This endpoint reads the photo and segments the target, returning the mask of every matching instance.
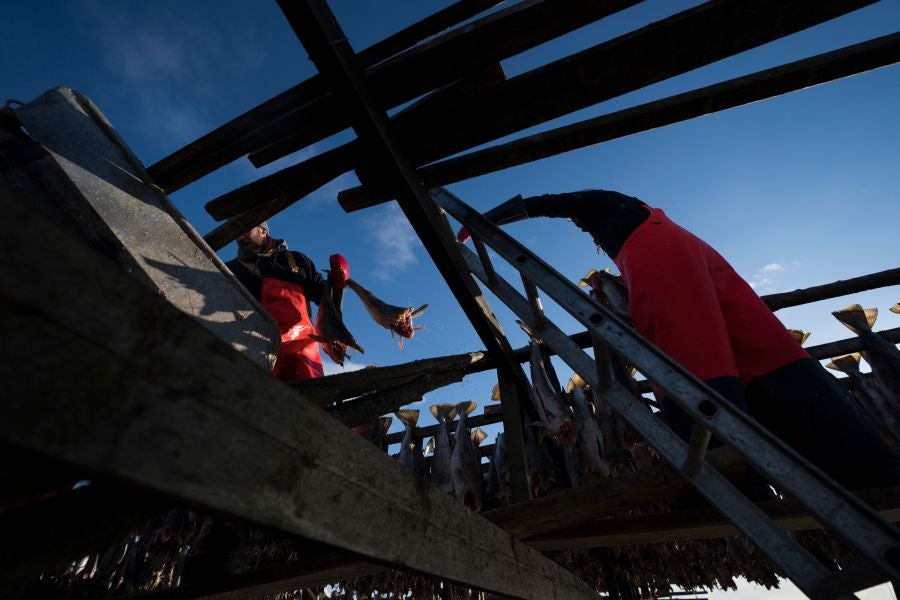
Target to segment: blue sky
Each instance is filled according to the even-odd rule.
[[[511,196],[594,188],[618,190],[665,209],[670,216],[714,245],[762,295],[898,267],[900,240],[900,67],[893,66],[762,102],[651,131],[449,186],[466,201],[484,210]],[[77,1],[9,4],[0,23],[0,71],[3,75],[3,97],[28,101],[57,84],[76,88],[92,98],[147,166],[229,119],[310,76],[314,69],[274,2],[199,1],[186,3],[165,0],[151,3]],[[418,323],[426,327],[400,351],[387,332],[374,325],[351,294],[345,301],[345,321],[368,352],[354,356],[354,365],[384,365],[483,348],[395,203],[347,215],[335,203],[335,193],[358,182],[348,173],[270,221],[275,234],[325,267],[329,253],[342,252],[349,260],[353,276],[388,302],[403,305],[431,304]],[[688,90],[894,32],[900,23],[900,1],[887,0],[795,35],[540,126],[535,131]],[[508,77],[691,7],[698,2],[652,0],[504,62]],[[507,226],[507,230],[567,276],[575,280],[590,269],[612,266],[585,235],[563,220],[540,219]],[[330,4],[357,51],[444,6],[448,2],[335,0]],[[347,132],[258,171],[243,159],[174,194],[171,199],[203,235],[216,225],[201,207],[209,199],[350,138]],[[777,312],[787,326],[812,330],[811,345],[851,336],[828,313],[855,301],[880,310],[876,329],[900,326],[900,316],[886,310],[900,299],[900,288],[894,287]],[[426,404],[474,399],[484,405],[494,381],[488,373],[426,396]],[[510,315],[496,300],[493,305],[515,347],[526,343]],[[574,333],[579,327],[548,302],[547,313]],[[233,245],[221,252],[224,259],[233,257]],[[561,378],[571,372],[561,365]],[[421,423],[433,422],[425,412]]]

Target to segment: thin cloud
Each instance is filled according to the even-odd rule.
[[[399,206],[395,204],[387,204],[374,211],[372,215],[363,222],[366,229],[366,235],[374,244],[374,261],[377,266],[371,273],[374,277],[383,281],[390,281],[395,274],[404,272],[418,264],[416,249],[421,243]]]
[[[779,283],[777,274],[786,272],[787,268],[782,263],[769,263],[758,269],[748,281],[749,285],[759,294],[768,294],[777,292]]]
[[[207,132],[215,123],[208,122],[209,107],[220,102],[214,76],[226,69],[232,72],[248,69],[263,59],[252,42],[256,35],[248,28],[236,23],[216,22],[214,27],[196,27],[197,21],[208,21],[216,17],[187,3],[176,11],[155,5],[87,2],[81,4],[85,26],[90,30],[103,55],[103,67],[119,101],[130,107],[130,125],[162,151],[186,143]],[[228,39],[241,39],[243,44],[229,43]]]

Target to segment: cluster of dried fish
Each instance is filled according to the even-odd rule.
[[[833,358],[827,367],[846,374],[851,386],[851,394],[861,408],[863,413],[882,434],[885,439],[896,445],[900,442],[900,349],[872,329],[878,316],[877,308],[864,309],[860,304],[854,304],[832,313],[839,321],[860,337],[867,350],[860,352]],[[863,373],[860,368],[860,359],[864,359],[871,369],[871,373]],[[890,309],[895,312],[898,305]]]
[[[412,409],[399,410],[394,414],[406,426],[398,458],[401,465],[416,475],[432,482],[438,489],[459,499],[461,503],[476,511],[481,511],[485,496],[485,485],[478,448],[487,436],[480,428],[470,431],[467,418],[478,406],[473,400],[454,405],[440,404],[431,406],[430,411],[439,424],[438,434],[429,441],[425,448],[421,447],[422,437],[415,431],[420,411]],[[452,424],[457,415],[459,416],[455,429],[455,433],[451,435]],[[426,460],[425,452],[430,453],[430,460]]]

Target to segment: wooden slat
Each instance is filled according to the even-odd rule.
[[[895,285],[900,285],[900,267],[871,274],[818,286],[765,296],[764,299],[766,303],[773,311],[782,308],[800,305],[849,294]],[[900,34],[896,34],[896,38],[900,47]]]
[[[0,239],[0,322],[5,344],[18,350],[0,363],[6,393],[0,407],[0,443],[27,450],[155,492],[184,503],[311,539],[375,560],[466,585],[524,598],[561,596],[591,598],[594,593],[568,573],[391,462],[383,453],[260,369],[94,251],[26,208],[26,202],[0,184],[0,216],[5,222],[21,224]],[[41,253],[31,252],[33,239],[41,239]],[[379,527],[371,527],[372,515],[378,515]]]
[[[565,152],[772,97],[892,64],[900,60],[900,33],[898,33],[688,92],[586,120],[436,163],[417,170],[425,187],[441,186],[556,155]],[[390,198],[390,190],[374,185],[342,191],[338,196],[341,204],[348,212],[371,206]]]
[[[398,191],[398,203],[477,333],[498,362],[502,379],[509,381],[515,392],[508,391],[503,405],[509,452],[510,477],[517,489],[522,490],[522,482],[526,480],[524,457],[524,433],[519,420],[520,410],[528,411],[532,409],[519,403],[519,399],[527,397],[529,384],[488,302],[465,263],[446,215],[438,211],[431,197],[416,179],[411,163],[397,142],[386,114],[379,106],[352,50],[324,0],[307,0],[290,4],[285,0],[280,0],[280,6],[318,69],[329,81],[336,97],[340,98],[351,119],[354,130],[385,178],[393,183]]]
[[[535,536],[526,540],[529,545],[543,552],[579,548],[590,548],[659,543],[717,538],[739,535],[735,527],[721,516],[717,510],[709,508],[632,516],[604,518],[580,524],[576,527]],[[822,525],[798,503],[790,501],[770,500],[756,505],[788,531],[822,529]],[[883,517],[892,522],[900,522],[900,488],[865,490],[858,493],[859,497],[881,513]]]
[[[714,0],[653,24],[513,78],[486,93],[459,103],[434,115],[421,115],[397,124],[398,134],[418,165],[430,162],[680,74],[788,35],[869,4],[872,0],[797,0],[788,3],[777,0]]]
[[[819,360],[830,358],[844,354],[868,350],[865,343],[860,336],[846,339],[805,348],[810,355]],[[900,327],[876,332],[889,341],[895,344],[900,343]]]
[[[524,0],[412,49],[367,72],[375,103],[386,110],[490,64],[504,59],[635,4],[637,0]],[[267,148],[250,154],[251,161],[259,167],[346,128],[349,122],[337,110],[337,106],[326,100],[304,108],[302,118],[299,113],[292,119],[298,123],[288,136]],[[284,128],[272,132],[279,138],[284,137]]]
[[[266,127],[283,128],[285,118],[298,109],[329,92],[317,75],[261,104],[152,165],[148,171],[160,187],[170,193],[242,156],[260,144],[253,140],[263,134]],[[374,65],[427,38],[464,21],[497,4],[497,0],[461,0],[359,52],[360,60],[367,65]]]
[[[622,514],[630,510],[651,506],[658,502],[679,498],[694,493],[691,485],[666,463],[632,473],[609,478],[595,484],[549,496],[533,499],[525,503],[483,513],[484,517],[520,539],[529,538],[545,533],[569,528],[597,518]],[[708,460],[719,470],[733,478],[738,477],[743,473],[745,465],[732,449],[720,448],[710,452]]]

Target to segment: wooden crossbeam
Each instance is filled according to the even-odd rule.
[[[694,493],[691,484],[667,464],[661,464],[640,471],[607,479],[595,484],[549,496],[533,499],[527,502],[483,513],[484,517],[519,539],[529,538],[548,532],[565,529],[596,518],[618,515],[637,508],[645,508],[663,500],[675,499]],[[710,452],[708,460],[722,473],[734,479],[742,474],[746,465],[732,449],[720,448]]]
[[[510,79],[485,93],[456,104],[434,115],[424,114],[397,124],[398,135],[419,165],[430,162],[663,80],[772,41],[870,4],[872,0],[797,0],[787,3],[776,0],[713,0],[635,31]]]
[[[386,110],[492,63],[502,60],[635,4],[638,0],[526,0],[484,17],[473,23],[422,44],[367,72],[375,101]],[[296,131],[269,147],[250,154],[251,161],[258,166],[266,164],[348,127],[347,119],[338,113],[335,105],[323,103],[310,107]],[[484,93],[476,90],[470,96]],[[283,137],[283,130],[275,133]]]
[[[900,267],[871,274],[812,287],[762,297],[766,303],[773,311],[782,308],[810,303],[853,293],[895,285],[900,285]],[[896,34],[896,38],[900,46],[900,34]]]
[[[739,535],[737,529],[712,508],[629,516],[608,517],[581,523],[577,526],[531,537],[526,540],[529,545],[543,552],[566,549],[608,547],[638,544],[648,544],[717,538]],[[760,509],[788,531],[800,531],[824,528],[798,503],[790,500],[772,500],[756,504]],[[900,522],[900,488],[889,488],[863,491],[856,494],[865,502],[877,510],[887,521]]]
[[[256,140],[265,135],[266,127],[284,129],[284,119],[307,104],[329,93],[318,76],[314,76],[259,105],[166,157],[147,169],[159,187],[170,193],[242,156],[263,143]],[[460,23],[498,4],[498,0],[459,0],[446,8],[392,35],[360,52],[360,60],[368,66],[374,65],[422,40]]]
[[[92,249],[34,213],[7,188],[0,187],[0,214],[5,222],[22,224],[0,240],[0,252],[5,258],[0,273],[0,324],[6,345],[17,350],[0,363],[0,373],[7,388],[0,409],[0,442],[157,493],[179,502],[311,539],[399,568],[521,598],[554,597],[593,598],[593,592],[568,573],[394,464],[383,453],[252,363]],[[30,252],[33,239],[41,239],[41,253]],[[380,527],[370,527],[371,514],[378,515]]]
[[[426,187],[441,186],[545,158],[565,152],[772,97],[892,64],[900,60],[900,32],[866,42],[670,97],[632,107],[439,162],[419,169],[420,177]],[[376,184],[342,191],[338,197],[343,208],[349,212],[374,205],[390,198],[391,190]]]
[[[417,165],[428,163],[548,120],[682,73],[784,36],[868,4],[873,0],[829,0],[825,2],[802,0],[786,3],[769,0],[753,3],[753,10],[746,10],[743,0],[715,0],[518,76],[448,107],[426,111],[412,111],[396,120],[397,134]],[[383,182],[368,180],[365,185],[375,188],[375,198],[390,198],[395,193]],[[304,191],[280,187],[284,200],[288,204],[301,198]],[[346,209],[370,201],[343,195],[342,202]],[[262,202],[266,201],[268,181],[259,183]],[[346,151],[350,152],[357,142],[350,142]],[[251,183],[243,193],[254,192]],[[668,48],[679,48],[679,52],[670,52]]]

